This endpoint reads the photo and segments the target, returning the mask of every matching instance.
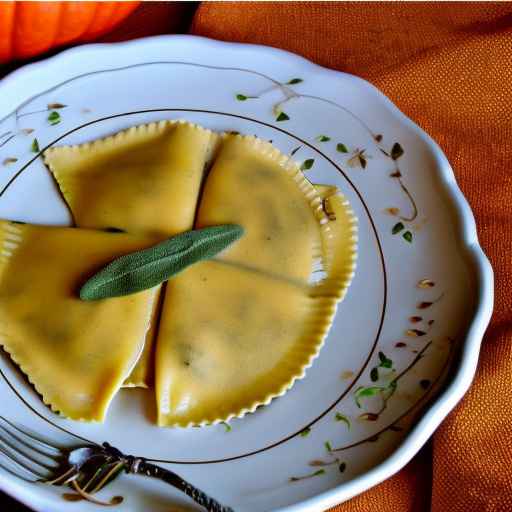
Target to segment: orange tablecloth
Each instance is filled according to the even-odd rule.
[[[491,325],[486,335],[475,382],[464,399],[434,435],[431,450],[424,450],[402,471],[382,484],[333,510],[339,512],[505,512],[512,511],[512,135],[512,3],[316,3],[300,2],[233,3],[205,2],[196,12],[191,29],[192,33],[225,40],[265,44],[280,47],[301,54],[322,65],[356,74],[372,82],[440,143],[453,166],[459,183],[475,213],[481,242],[493,265],[496,276],[496,305]],[[157,3],[143,5],[111,35],[102,39],[111,41],[185,29],[195,6]]]
[[[229,3],[205,2],[199,7],[192,25],[192,33],[225,40],[265,44],[293,51],[325,66],[356,74],[372,82],[440,143],[453,166],[459,183],[475,212],[481,242],[493,265],[496,276],[496,304],[493,319],[484,341],[478,372],[472,387],[462,402],[434,435],[431,458],[426,453],[412,462],[397,475],[373,489],[333,510],[341,512],[397,512],[431,510],[435,512],[512,511],[512,135],[512,3],[308,3]]]

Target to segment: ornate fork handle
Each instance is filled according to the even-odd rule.
[[[173,472],[156,465],[148,462],[143,458],[130,455],[125,455],[119,450],[108,443],[104,441],[103,446],[104,452],[124,463],[124,468],[127,473],[143,475],[159,479],[173,486],[183,492],[204,508],[209,512],[235,512],[232,508],[223,505]]]
[[[175,487],[185,493],[197,503],[205,508],[208,512],[234,512],[232,508],[222,505],[217,501],[206,494],[173,472],[148,462],[141,458],[134,458],[129,469],[129,473],[144,475],[159,479]]]

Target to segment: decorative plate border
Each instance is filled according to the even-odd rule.
[[[403,114],[384,96],[375,88],[363,80],[351,76],[349,77],[372,94],[376,94],[394,115],[420,138],[430,149],[435,158],[445,190],[456,207],[456,213],[459,234],[463,241],[467,259],[475,270],[477,286],[480,291],[475,308],[475,314],[467,333],[465,342],[461,348],[461,355],[455,376],[438,398],[430,406],[419,421],[407,435],[403,444],[396,449],[390,457],[365,473],[341,485],[337,488],[323,493],[300,504],[282,509],[289,512],[301,510],[312,510],[333,505],[341,499],[347,499],[379,482],[399,470],[416,452],[462,396],[470,384],[476,369],[480,342],[491,315],[493,298],[493,276],[490,264],[478,244],[474,220],[470,208],[456,184],[452,170],[438,146],[416,125]],[[254,52],[271,53],[282,55],[315,72],[338,75],[339,73],[322,68],[292,54],[279,50],[249,45],[236,45],[208,40],[209,46],[223,48],[247,48]],[[172,40],[179,40],[193,44],[205,44],[203,39],[190,36],[162,36],[141,41],[117,44],[117,48],[127,48],[136,44],[156,45]],[[71,54],[94,52],[99,46],[108,49],[108,45],[93,45],[66,51],[50,60],[66,59]],[[7,81],[11,82],[33,69],[47,64],[44,62],[31,65],[10,75]]]

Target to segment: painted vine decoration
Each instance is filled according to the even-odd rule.
[[[416,355],[409,365],[386,385],[359,386],[354,393],[354,399],[357,406],[362,409],[362,400],[367,398],[377,396],[382,400],[380,406],[376,411],[370,412],[370,411],[362,413],[358,418],[361,420],[371,421],[375,421],[379,420],[380,416],[386,409],[389,401],[395,393],[397,389],[399,380],[409,373],[412,369],[420,360],[431,345],[433,341],[429,341],[424,346]],[[378,365],[372,369],[370,376],[373,382],[378,379],[378,375],[374,377],[373,372],[378,369]],[[392,364],[391,360],[385,357],[385,361],[390,361],[390,369]],[[384,355],[380,351],[379,356]]]
[[[61,123],[62,117],[59,111],[68,108],[67,105],[57,102],[47,104],[45,109],[19,113],[20,107],[13,112],[16,127],[15,130],[10,130],[0,134],[0,149],[19,136],[27,137],[35,132],[34,128],[26,127],[21,128],[18,121],[22,118],[44,113],[47,114],[46,121],[49,126],[55,126]],[[0,191],[0,196],[2,196],[27,167],[27,164],[15,173],[2,188]],[[30,144],[27,150],[31,153],[35,153],[37,158],[41,152],[39,141],[37,137],[32,136]],[[3,158],[1,163],[3,167],[8,167],[18,162],[19,158],[12,156],[8,156]],[[82,114],[90,113],[90,109],[81,109]],[[1,121],[9,118],[9,115]]]
[[[398,207],[387,207],[385,212],[397,219],[390,232],[394,235],[400,235],[405,241],[412,243],[413,239],[414,223],[419,215],[417,204],[412,194],[404,182],[403,173],[399,165],[404,150],[398,141],[387,147],[383,146],[383,135],[374,133],[362,119],[345,107],[331,100],[298,92],[293,87],[304,82],[303,78],[292,78],[284,83],[258,72],[240,69],[266,79],[272,83],[271,87],[256,95],[237,93],[235,99],[242,102],[255,100],[267,93],[279,89],[284,96],[283,100],[275,104],[272,111],[276,122],[282,123],[290,120],[290,116],[282,109],[289,103],[303,97],[325,103],[343,111],[355,120],[370,136],[375,149],[391,161],[393,166],[389,175],[398,185],[409,205],[410,213],[406,214]],[[378,351],[378,361],[371,369],[369,375],[372,385],[357,388],[354,392],[354,399],[359,408],[363,408],[366,398],[376,397],[381,399],[380,407],[373,411],[364,411],[354,419],[374,422],[378,421],[397,389],[400,380],[424,357],[433,341],[429,341],[419,350],[413,349],[414,357],[404,370],[394,376],[396,370],[392,359],[382,351]],[[323,458],[310,461],[309,466],[316,469],[310,473],[290,478],[290,482],[297,482],[326,474],[327,469],[335,466],[340,473],[345,473],[347,464],[338,457],[337,453],[367,442],[376,442],[381,434],[386,431],[399,432],[404,429],[397,424],[404,418],[427,396],[444,373],[451,359],[454,339],[448,338],[451,345],[450,353],[440,374],[434,383],[427,379],[421,379],[418,384],[425,393],[421,399],[391,424],[372,436],[347,446],[333,447],[329,440],[324,443],[327,455]],[[21,136],[27,137],[35,132],[32,128],[20,128],[18,121],[22,118],[44,113],[48,124],[53,127],[62,121],[61,111],[69,107],[61,103],[48,103],[46,109],[19,113],[20,106],[15,112],[15,129],[0,134],[0,148],[5,146],[16,137]],[[366,148],[351,148],[342,142],[333,140],[328,134],[320,133],[313,139],[319,144],[335,144],[336,152],[343,156],[348,168],[366,170],[368,166],[368,160],[373,157]],[[411,326],[404,333],[408,339],[425,337],[434,323],[434,319],[424,317],[427,311],[444,297],[442,293],[432,300],[422,301],[417,304],[418,312],[409,318]],[[336,410],[333,419],[349,430],[352,426],[352,418]],[[434,287],[436,283],[429,279],[423,279],[416,284],[421,289],[429,289]],[[40,153],[39,141],[35,136],[31,141],[29,148],[32,153]],[[313,167],[315,159],[309,158],[302,162],[301,169],[306,172]],[[0,164],[10,166],[19,160],[13,156],[6,156]],[[405,349],[409,343],[405,341],[399,341],[394,344],[395,349]],[[299,437],[308,437],[312,431],[311,426],[300,432]],[[291,157],[301,150],[303,146],[298,146],[291,151]],[[223,424],[226,433],[231,432],[231,426],[227,423]],[[84,498],[76,495],[69,495],[70,500]],[[380,383],[381,379],[391,377],[385,385]],[[199,66],[216,69],[229,69],[212,66]],[[192,63],[174,62],[183,65],[198,65]],[[83,114],[90,112],[90,109],[81,109]]]
[[[361,118],[345,107],[333,101],[318,96],[305,94],[296,91],[290,86],[300,84],[305,81],[301,78],[293,78],[284,83],[279,82],[272,79],[273,85],[260,93],[253,95],[238,93],[234,97],[239,101],[255,100],[274,90],[279,89],[286,98],[273,105],[273,112],[276,122],[282,122],[290,120],[290,116],[283,110],[284,105],[295,99],[307,98],[330,104],[335,107],[342,110],[358,122],[370,136],[377,150],[379,151],[393,162],[393,169],[389,176],[398,183],[400,189],[409,203],[411,210],[409,215],[404,215],[399,207],[386,207],[386,213],[398,218],[391,230],[393,235],[401,234],[402,238],[409,243],[413,243],[413,233],[414,227],[412,223],[417,220],[419,212],[416,202],[412,194],[404,182],[402,172],[399,167],[398,159],[404,155],[404,150],[399,142],[394,142],[390,149],[383,147],[383,135],[374,133],[370,128]],[[372,158],[365,148],[358,148],[350,149],[342,142],[338,142],[335,147],[338,152],[347,155],[346,163],[348,167],[366,169],[368,164],[368,159]],[[320,133],[314,140],[319,143],[329,142],[332,137]],[[300,147],[291,152],[292,157]],[[309,170],[311,166],[302,169]]]
[[[381,400],[378,409],[362,411],[354,420],[376,422],[380,420],[382,414],[387,408],[389,400],[393,397],[398,388],[399,381],[411,372],[432,346],[433,341],[429,340],[419,349],[411,349],[414,356],[409,364],[397,374],[393,360],[381,350],[377,353],[378,361],[370,370],[369,375],[372,384],[365,386],[359,386],[353,393],[354,402],[359,409],[363,409],[366,399],[375,397]],[[289,479],[290,482],[297,482],[326,474],[326,467],[337,466],[342,474],[348,465],[340,459],[337,453],[367,443],[377,442],[384,432],[402,432],[403,428],[398,424],[407,416],[421,403],[443,376],[453,356],[454,342],[453,338],[447,338],[449,345],[449,354],[442,369],[435,382],[425,378],[418,381],[418,385],[425,394],[404,413],[375,434],[356,442],[343,446],[333,447],[331,441],[325,441],[324,445],[328,454],[328,459],[316,459],[309,462],[309,466],[322,468],[300,476],[294,476]],[[411,327],[405,330],[404,335],[409,338],[421,338],[426,335],[434,323],[434,319],[419,316],[443,299],[445,293],[441,293],[435,299],[421,300],[415,304],[419,314],[409,317],[410,324],[420,324],[421,329]],[[434,281],[426,277],[417,282],[416,287],[423,292],[433,289],[437,285]],[[337,410],[334,414],[334,420],[343,424],[347,429],[351,429],[352,423],[351,419]],[[402,349],[408,346],[408,342],[400,341],[394,344],[394,349]],[[300,437],[307,437],[312,433],[312,428],[308,427],[299,434]],[[343,372],[342,377],[348,372]]]
[[[378,352],[379,363],[372,367],[369,375],[373,385],[367,386],[361,386],[354,391],[354,399],[358,408],[362,408],[362,400],[374,396],[379,397],[381,401],[380,406],[375,412],[368,411],[361,414],[358,419],[370,421],[377,421],[382,413],[386,410],[388,402],[397,390],[399,380],[412,370],[412,369],[420,360],[431,345],[433,340],[429,340],[420,350],[414,349],[411,351],[416,355],[406,368],[394,377],[393,374],[397,371],[393,366],[394,362],[381,351]],[[427,335],[434,324],[434,319],[425,319],[418,314],[411,316],[408,320],[413,326],[407,328],[404,334],[409,338],[421,338]],[[437,298],[430,300],[422,300],[416,304],[417,311],[423,311],[427,310],[436,304],[445,296],[442,292]],[[417,284],[417,288],[424,290],[435,287],[435,282],[430,279],[421,279]],[[406,342],[401,341],[394,344],[396,348],[402,348],[407,346]],[[389,377],[392,376],[391,380],[385,385],[376,383]],[[420,383],[421,387],[425,389],[429,387],[423,379]],[[422,329],[415,327],[419,323]],[[384,378],[382,380],[382,373],[384,373]]]
[[[0,135],[0,148],[1,148],[18,136],[28,136],[34,132],[34,128],[19,128],[19,121],[21,118],[43,113],[47,113],[47,123],[52,126],[59,124],[61,122],[62,118],[59,110],[67,108],[67,105],[60,103],[48,103],[46,109],[42,110],[32,111],[20,114],[18,110],[15,111],[15,119],[16,129],[5,132]],[[37,139],[33,139],[30,148],[31,152],[39,152],[39,145]],[[16,162],[18,159],[14,157],[8,157],[3,160],[3,165],[9,165]]]
[[[318,470],[299,476],[294,476],[289,479],[290,482],[297,482],[326,474],[326,467],[338,464],[339,472],[344,473],[347,467],[347,463],[341,461],[337,453],[351,449],[366,443],[374,443],[380,440],[382,434],[387,432],[400,433],[405,429],[399,423],[410,415],[416,409],[423,404],[434,388],[441,380],[453,359],[455,342],[454,338],[447,338],[449,345],[449,354],[442,368],[434,382],[427,379],[421,379],[418,384],[425,392],[422,397],[401,415],[376,433],[368,437],[344,446],[333,448],[330,442],[326,441],[324,445],[328,453],[328,459],[318,459],[312,460],[307,464],[312,467],[322,466],[322,470]],[[307,435],[312,431],[309,427]]]

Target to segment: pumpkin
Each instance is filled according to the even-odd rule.
[[[109,31],[132,12],[141,3],[137,1],[123,2],[80,2],[32,2],[0,1],[0,64],[11,60],[31,57],[58,46],[73,43],[91,41]]]

